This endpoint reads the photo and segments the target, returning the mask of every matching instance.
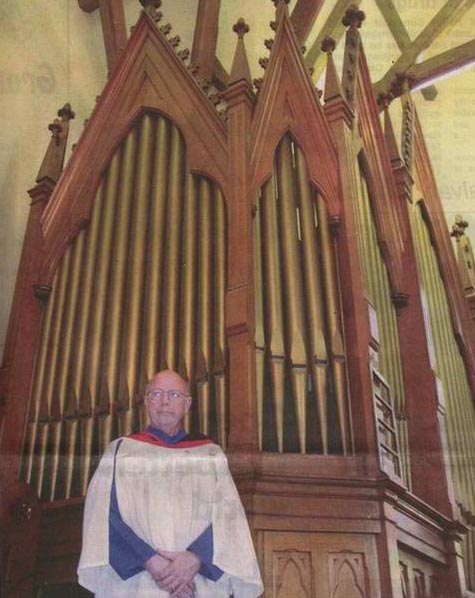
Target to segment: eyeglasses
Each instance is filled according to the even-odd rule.
[[[157,402],[162,400],[166,395],[170,401],[177,401],[181,399],[189,397],[190,395],[181,392],[176,390],[153,389],[155,390],[150,391],[145,394],[145,398],[151,402]]]

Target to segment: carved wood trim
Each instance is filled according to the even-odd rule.
[[[379,117],[378,107],[374,95],[368,67],[362,46],[359,53],[356,99],[356,106],[360,117],[359,122],[366,164],[366,173],[373,201],[372,205],[378,234],[381,244],[383,256],[387,267],[393,294],[404,293],[403,251],[404,247],[403,227],[398,216],[398,210],[399,198],[384,134]]]

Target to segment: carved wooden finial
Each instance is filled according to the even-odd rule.
[[[242,39],[246,33],[248,33],[250,29],[245,20],[241,17],[233,26],[233,30],[238,36],[238,38]]]
[[[457,240],[464,235],[465,235],[465,230],[468,226],[468,222],[464,220],[462,216],[458,214],[458,215],[455,216],[455,221],[452,227],[451,236],[456,238]]]
[[[157,9],[161,6],[161,0],[139,0],[141,5],[143,6],[143,10],[150,16],[153,18],[155,17],[157,13]]]
[[[365,13],[359,9],[356,5],[351,5],[347,9],[343,18],[342,17],[342,22],[345,27],[356,28],[360,28],[362,24],[366,17]]]
[[[70,104],[66,103],[63,107],[58,110],[57,115],[63,120],[61,121],[66,121],[73,120],[75,117],[75,113],[72,109]]]
[[[326,53],[333,53],[336,47],[336,43],[335,39],[329,36],[325,36],[321,43],[321,50]]]
[[[51,139],[36,179],[37,183],[45,179],[55,182],[57,181],[62,171],[69,129],[69,121],[75,117],[75,114],[68,102],[56,112],[61,119],[56,118],[48,126],[48,130],[51,131]]]
[[[241,18],[233,25],[233,31],[237,34],[238,38],[236,48],[228,82],[228,86],[239,81],[246,81],[251,87],[251,75],[247,55],[244,39],[244,35],[249,32],[250,28],[243,18]]]

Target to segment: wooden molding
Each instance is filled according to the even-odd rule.
[[[395,180],[393,176],[391,162],[382,127],[379,117],[379,111],[373,91],[363,46],[359,53],[357,81],[357,91],[355,100],[359,117],[359,121],[364,152],[367,163],[367,174],[370,192],[374,200],[372,204],[379,238],[390,279],[393,294],[405,294],[403,265],[402,256],[404,248],[404,237],[398,211],[399,198]]]

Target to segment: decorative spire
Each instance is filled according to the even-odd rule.
[[[233,31],[237,34],[239,39],[242,39],[246,33],[248,33],[250,29],[243,18],[241,17],[233,26]]]
[[[365,13],[359,9],[356,5],[350,5],[347,9],[343,18],[342,19],[342,23],[345,27],[349,27],[354,29],[361,28],[361,26],[366,17]]]
[[[343,97],[343,94],[333,58],[333,53],[336,47],[336,43],[334,39],[328,36],[326,36],[322,41],[321,46],[321,50],[327,54],[327,66],[325,80],[325,84],[324,99],[325,103],[336,97]]]
[[[142,6],[145,13],[149,15],[152,19],[157,20],[157,17],[161,18],[162,15],[157,12],[161,5],[161,0],[139,0]]]
[[[251,86],[251,75],[244,40],[244,35],[249,32],[249,27],[241,17],[233,27],[233,31],[237,34],[238,39],[228,85],[231,85],[241,80],[248,82]]]
[[[385,94],[380,94],[377,100],[378,105],[382,107],[384,114],[384,133],[390,159],[393,167],[402,165],[402,161],[392,123],[389,113],[389,106],[393,98],[393,96],[390,92]]]
[[[56,183],[62,171],[69,128],[69,121],[75,118],[75,114],[68,103],[58,110],[57,114],[61,120],[56,118],[47,126],[51,133],[51,139],[36,179],[37,183],[47,178]]]

